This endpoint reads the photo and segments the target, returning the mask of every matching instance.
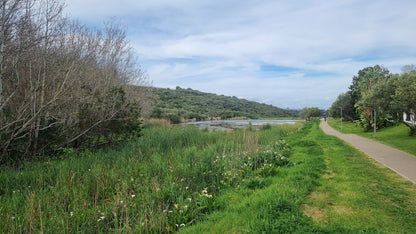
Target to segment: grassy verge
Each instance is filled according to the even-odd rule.
[[[189,233],[260,233],[303,233],[307,232],[328,233],[390,232],[403,233],[416,233],[416,187],[389,170],[381,167],[337,138],[325,135],[319,128],[317,123],[308,123],[298,132],[300,125],[273,127],[257,131],[239,130],[231,132],[209,132],[190,127],[169,126],[153,123],[146,126],[141,139],[129,142],[119,150],[101,151],[97,153],[84,152],[80,155],[70,152],[60,160],[55,160],[27,163],[18,168],[0,168],[0,233],[72,233],[76,232],[93,233],[123,232],[144,233],[166,233],[178,231]]]
[[[361,127],[352,122],[347,122],[343,121],[343,126],[342,133],[350,133],[375,140],[385,144],[403,151],[407,152],[416,156],[416,137],[412,136],[409,136],[409,128],[401,123],[394,126],[389,127],[382,129],[377,130],[375,138],[374,136],[374,132],[372,131],[365,132]],[[328,120],[328,124],[335,129],[341,132],[341,124],[340,119],[336,119],[330,118]]]
[[[207,217],[206,221],[184,230],[185,233],[309,233],[359,233],[363,232],[378,233],[411,233],[416,231],[416,201],[415,197],[416,187],[388,169],[379,167],[375,162],[335,137],[325,135],[316,124],[301,131],[287,138],[292,148],[293,154],[291,158],[292,165],[282,169],[278,175],[272,178],[269,186],[252,191],[245,188],[239,188],[224,192],[220,198],[228,201],[224,209]]]
[[[305,214],[313,218],[314,224],[329,232],[342,232],[359,233],[363,232],[378,233],[416,233],[416,186],[401,177],[343,142],[336,137],[324,135],[320,130],[316,136],[320,139],[319,144],[323,149],[326,169],[320,180],[320,185],[308,197],[303,206]]]
[[[227,191],[223,191],[218,199],[225,201],[223,210],[215,212],[207,217],[206,221],[184,230],[184,233],[267,233],[319,232],[309,218],[302,213],[301,205],[311,191],[317,184],[321,173],[325,168],[324,160],[322,156],[323,152],[322,148],[317,144],[316,140],[310,137],[312,125],[308,124],[303,130],[295,135],[288,138],[293,153],[290,158],[291,163],[289,167],[280,168],[279,173],[271,178],[269,178],[269,183],[262,188],[251,189],[243,186],[231,189]]]

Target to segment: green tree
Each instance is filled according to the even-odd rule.
[[[307,120],[310,120],[312,118],[321,116],[322,112],[318,107],[312,107],[310,108],[304,107],[300,115],[302,119],[303,118]]]
[[[398,75],[392,75],[389,79],[385,79],[380,81],[374,85],[372,89],[364,92],[361,98],[356,105],[359,106],[359,110],[367,110],[376,111],[376,117],[377,127],[380,128],[386,127],[391,125],[393,120],[398,118],[398,110],[395,105],[392,104],[392,96],[394,95],[396,87],[396,80],[398,79]],[[365,119],[361,119],[361,123],[364,128],[368,130],[372,128],[373,121],[366,116],[360,115]]]
[[[407,72],[402,74],[401,73],[400,78],[395,80],[395,85],[396,87],[394,95],[392,95],[392,105],[397,107],[401,110],[416,117],[416,72]],[[410,135],[416,135],[416,128],[415,123],[411,124],[404,122],[410,129]]]
[[[329,110],[329,112],[330,116],[335,117],[340,117],[341,115],[341,107],[343,112],[342,114],[344,119],[347,120],[353,120],[355,115],[355,113],[354,104],[351,96],[351,92],[345,92],[347,93],[343,93],[338,96],[336,101],[332,104]]]
[[[370,115],[371,111],[362,109],[360,109],[360,105],[357,104],[365,93],[372,89],[375,84],[380,80],[388,79],[391,75],[388,69],[378,65],[371,67],[367,67],[361,70],[359,70],[357,75],[353,77],[352,83],[349,88],[353,105],[354,105],[355,113],[354,119],[362,118],[366,118]]]
[[[372,101],[373,99],[369,98],[375,96],[371,93],[376,84],[391,77],[389,70],[379,65],[376,65],[372,67],[368,67],[363,69],[358,72],[358,76],[354,76],[352,83],[350,87],[351,95],[354,106],[356,112],[359,117],[359,122],[362,127],[367,130],[371,129],[374,123],[373,109],[378,105]]]

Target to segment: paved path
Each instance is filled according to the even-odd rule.
[[[402,176],[415,184],[416,184],[416,157],[410,154],[385,145],[367,138],[365,138],[352,134],[343,134],[335,130],[328,125],[326,121],[322,120],[320,126],[325,133],[329,135],[333,135],[347,142],[366,154]]]

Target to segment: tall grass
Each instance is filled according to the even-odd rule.
[[[26,163],[17,168],[1,168],[0,173],[0,233],[32,233],[45,232],[49,233],[76,232],[94,233],[99,232],[169,232],[182,229],[199,221],[207,214],[220,209],[222,203],[217,198],[222,190],[237,186],[245,186],[253,188],[260,186],[258,181],[246,182],[249,177],[275,175],[278,168],[284,167],[288,164],[289,148],[281,138],[298,129],[300,125],[275,127],[259,131],[238,130],[231,132],[216,131],[212,132],[202,131],[192,127],[171,126],[153,121],[146,124],[140,139],[126,142],[124,146],[116,150],[77,153],[69,150],[59,159]]]
[[[256,186],[238,186],[228,190],[223,190],[217,200],[222,201],[223,209],[207,216],[206,221],[182,230],[186,233],[416,233],[416,201],[415,197],[416,187],[393,172],[386,168],[382,168],[372,160],[335,137],[326,135],[320,130],[317,123],[307,123],[303,130],[291,135],[286,138],[291,147],[290,166],[279,168],[278,173],[271,177],[252,177],[246,180],[248,184]]]

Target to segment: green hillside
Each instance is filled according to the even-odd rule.
[[[153,117],[158,118],[169,118],[175,123],[180,122],[181,119],[189,119],[204,120],[213,117],[219,117],[222,119],[226,119],[238,117],[245,117],[254,119],[261,118],[297,117],[299,115],[293,111],[279,108],[269,105],[228,96],[206,93],[195,90],[177,87],[176,89],[154,88],[154,93],[159,97],[153,113]]]

